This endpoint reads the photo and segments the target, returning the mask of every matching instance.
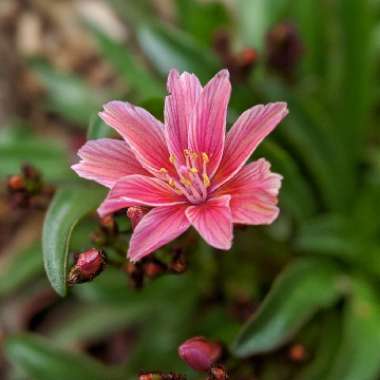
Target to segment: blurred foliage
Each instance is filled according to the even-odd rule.
[[[0,175],[4,181],[26,161],[38,168],[46,180],[58,188],[46,216],[42,240],[44,262],[50,285],[44,275],[41,244],[33,238],[27,247],[7,249],[0,257],[0,297],[1,301],[0,340],[4,338],[4,354],[10,366],[2,378],[12,380],[35,379],[133,379],[140,370],[178,371],[193,379],[200,379],[180,361],[176,352],[178,345],[188,337],[201,334],[222,341],[231,352],[227,364],[235,380],[376,380],[380,379],[380,287],[380,211],[379,84],[377,65],[380,55],[380,5],[378,1],[352,0],[317,1],[261,0],[227,2],[228,6],[221,1],[171,0],[171,16],[161,14],[156,2],[108,0],[129,31],[127,42],[115,39],[94,22],[84,21],[85,28],[93,39],[100,59],[110,65],[117,85],[94,86],[81,73],[60,70],[51,63],[38,59],[25,62],[44,89],[43,104],[34,104],[59,121],[58,134],[44,133],[26,118],[12,118],[0,132]],[[234,77],[229,122],[252,104],[280,100],[288,102],[290,114],[278,129],[254,154],[253,158],[266,157],[284,178],[280,199],[281,216],[272,227],[235,229],[234,247],[226,254],[214,251],[201,242],[192,243],[189,272],[180,276],[166,276],[147,282],[143,290],[137,291],[128,287],[126,273],[110,267],[92,282],[66,290],[67,268],[71,253],[89,248],[93,243],[89,237],[99,225],[92,214],[104,194],[99,187],[86,186],[71,173],[69,167],[78,144],[88,139],[102,138],[113,133],[96,115],[105,101],[117,97],[141,105],[161,118],[166,75],[172,67],[193,72],[204,82],[227,63]],[[302,57],[284,72],[268,65],[268,34],[275,26],[290,24],[298,31],[297,40],[286,43],[302,45]],[[242,71],[237,57],[246,48],[256,49],[257,59],[248,71]],[[307,353],[301,361],[292,360],[287,351],[295,343],[302,344]],[[116,219],[128,238],[129,226],[123,215]],[[227,35],[229,46],[217,47],[219,35]],[[16,231],[27,217],[23,213],[15,223]],[[67,297],[60,299],[50,292],[51,285],[60,295]],[[36,316],[29,310],[34,303]]]

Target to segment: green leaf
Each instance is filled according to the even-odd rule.
[[[104,196],[104,191],[98,188],[73,187],[59,190],[55,195],[50,205],[44,222],[42,239],[44,263],[46,272],[52,286],[60,296],[66,295],[67,260],[69,245],[71,234],[75,226],[80,219],[98,206]]]
[[[335,360],[335,356],[340,343],[342,334],[341,315],[335,312],[327,315],[322,325],[321,324],[320,341],[312,362],[305,367],[301,369],[295,379],[296,380],[318,380],[325,379],[328,371]]]
[[[23,334],[10,337],[5,341],[5,353],[10,362],[15,366],[21,369],[26,375],[34,380],[81,380],[85,379],[98,380],[111,380],[122,379],[122,376],[118,376],[110,369],[84,355],[77,353],[71,353],[63,350],[57,347],[47,340],[31,334]]]
[[[87,140],[97,139],[109,137],[113,132],[113,130],[107,125],[103,122],[97,114],[93,114],[90,120],[87,133]]]
[[[177,11],[177,15],[182,27],[202,44],[212,45],[214,35],[216,31],[222,28],[226,29],[230,21],[229,15],[226,8],[223,3],[213,2],[204,3],[197,0],[193,1],[183,0],[176,0]]]
[[[19,172],[21,165],[27,162],[35,166],[48,180],[53,181],[61,180],[70,176],[71,172],[68,168],[68,155],[67,148],[61,143],[54,139],[33,135],[25,128],[5,128],[0,131],[0,177],[5,177]]]
[[[258,157],[265,157],[270,161],[273,166],[273,171],[280,173],[284,178],[280,195],[280,201],[289,212],[299,221],[301,221],[311,216],[316,211],[316,207],[314,195],[309,185],[303,176],[294,159],[282,147],[275,143],[266,141],[259,147],[258,151],[255,155]]]
[[[41,247],[39,243],[35,243],[29,247],[16,254],[12,254],[7,262],[1,262],[0,269],[0,297],[7,295],[43,272],[42,251]]]
[[[271,26],[275,23],[279,21],[279,19],[284,12],[287,6],[288,0],[239,0],[236,2],[237,18],[237,24],[239,29],[241,41],[245,45],[254,47],[261,51],[264,48],[265,36]]]
[[[292,264],[278,277],[259,310],[243,328],[237,338],[232,348],[233,353],[239,357],[244,357],[273,350],[283,344],[295,334],[303,324],[307,321],[319,310],[333,305],[342,294],[342,276],[339,270],[331,262],[314,259],[303,259]]]
[[[342,61],[339,66],[340,74],[340,88],[337,90],[340,95],[338,98],[339,104],[338,112],[336,112],[340,134],[347,147],[347,158],[354,165],[357,158],[357,154],[361,152],[367,138],[370,110],[373,92],[377,83],[374,74],[374,64],[375,60],[373,59],[374,47],[373,42],[375,19],[373,16],[373,3],[369,1],[355,0],[338,0],[338,6],[340,27],[342,42],[343,63]]]
[[[93,113],[100,110],[102,104],[112,96],[96,88],[92,87],[75,75],[56,71],[48,65],[39,62],[32,65],[33,69],[37,74],[45,88],[47,93],[46,100],[46,105],[49,110],[57,113],[69,121],[76,123],[83,126],[87,125],[89,119]]]
[[[155,79],[144,66],[142,62],[137,59],[136,55],[129,51],[128,47],[110,39],[109,37],[94,26],[90,26],[91,29],[96,39],[101,52],[110,63],[125,81],[128,86],[139,95],[140,99],[147,99],[153,97],[160,97],[164,95],[164,87],[159,80]]]
[[[181,31],[162,24],[157,24],[152,23],[142,25],[138,30],[137,35],[140,45],[146,55],[161,74],[166,76],[171,68],[176,68],[181,71],[189,71],[194,73],[199,76],[202,81],[208,80],[215,74],[219,67],[218,61],[211,51],[198,44],[196,40],[192,39],[191,36]]]
[[[133,323],[141,322],[149,311],[150,306],[145,302],[131,302],[130,304],[122,305],[113,305],[85,304],[78,306],[70,313],[66,313],[65,319],[48,335],[56,342],[66,346],[79,343],[82,341],[88,342],[98,340],[118,331]]]
[[[335,354],[335,359],[332,367],[329,372],[323,379],[328,380],[377,380],[380,373],[380,301],[375,289],[362,279],[356,279],[353,283],[352,296],[346,306],[343,329],[343,338],[342,343]]]

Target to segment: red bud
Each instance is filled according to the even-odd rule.
[[[70,271],[68,278],[68,283],[73,284],[80,283],[92,280],[93,278],[101,272],[103,268],[105,263],[104,256],[102,252],[94,248],[79,254],[78,258],[75,264]]]
[[[25,188],[25,182],[22,176],[18,175],[12,175],[8,180],[8,188],[13,191],[17,191],[22,190]]]
[[[179,348],[178,351],[180,358],[185,361],[190,367],[197,371],[203,372],[207,372],[213,364],[217,361],[220,356],[222,351],[221,346],[217,343],[206,340],[204,337],[194,337],[184,342]]]
[[[134,230],[139,222],[148,211],[148,209],[144,207],[136,206],[132,206],[134,207],[129,207],[127,211],[127,215],[131,222],[132,228]]]

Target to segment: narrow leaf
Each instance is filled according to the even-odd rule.
[[[104,192],[97,188],[72,187],[74,188],[65,188],[58,191],[51,203],[44,222],[42,239],[44,264],[47,275],[52,286],[60,296],[66,295],[67,259],[70,239],[73,229],[78,221],[85,215],[96,208],[104,196]]]
[[[341,275],[338,269],[330,262],[316,259],[304,259],[290,265],[277,279],[258,312],[252,318],[242,329],[235,342],[232,349],[234,354],[239,357],[246,357],[254,354],[266,352],[275,349],[284,343],[296,333],[302,325],[312,317],[319,310],[330,306],[335,303],[342,293],[341,282]]]
[[[373,287],[361,279],[356,279],[353,283],[353,290],[352,297],[346,306],[343,329],[343,340],[341,345],[335,355],[335,359],[333,365],[328,374],[323,379],[328,380],[377,380],[380,373],[380,300]]]
[[[30,334],[24,334],[8,338],[5,343],[5,352],[7,357],[13,365],[21,369],[27,375],[34,380],[81,380],[85,379],[98,380],[111,380],[122,379],[122,376],[116,376],[111,369],[108,369],[101,364],[79,353],[70,353],[55,346],[49,341],[37,336]]]

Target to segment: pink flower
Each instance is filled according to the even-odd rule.
[[[203,88],[195,75],[185,72],[180,75],[175,69],[170,71],[167,84],[169,94],[165,101],[165,125],[145,110],[125,102],[112,101],[104,105],[104,111],[98,115],[122,136],[124,140],[102,139],[87,142],[78,152],[81,161],[72,167],[79,176],[95,181],[111,189],[107,197],[97,210],[101,217],[123,208],[135,206],[145,206],[151,209],[136,226],[130,241],[128,256],[132,261],[137,261],[171,241],[193,226],[208,244],[219,249],[230,250],[233,237],[233,223],[253,225],[272,223],[278,217],[277,197],[281,184],[281,176],[270,171],[270,164],[263,158],[245,165],[250,156],[260,143],[288,113],[286,103],[281,102],[255,106],[243,112],[226,135],[226,118],[231,89],[228,70],[218,72]]]

